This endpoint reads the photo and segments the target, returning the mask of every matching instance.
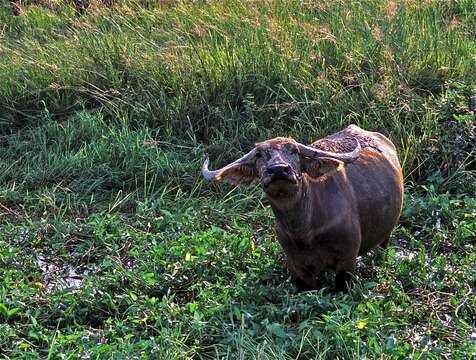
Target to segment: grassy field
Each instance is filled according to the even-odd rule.
[[[92,1],[91,7],[79,18],[71,5],[58,1],[44,1],[42,5],[25,5],[21,16],[13,17],[7,1],[0,4],[0,358],[97,359],[377,359],[467,359],[476,354],[476,161],[476,9],[474,0],[446,1],[347,1],[339,0],[317,1],[278,0],[258,1],[143,1],[139,3],[123,0],[108,9]],[[210,154],[215,168],[248,151],[255,142],[278,136],[292,136],[305,144],[352,123],[387,134],[397,145],[405,174],[406,195],[403,213],[388,250],[361,259],[351,293],[332,295],[325,290],[297,293],[291,283],[282,252],[274,237],[273,216],[260,189],[219,186],[203,181],[199,171],[205,152]]]

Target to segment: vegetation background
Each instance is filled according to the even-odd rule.
[[[0,3],[0,358],[104,358],[337,359],[410,358],[421,359],[467,359],[476,354],[476,250],[475,112],[476,108],[476,8],[474,0],[416,1],[338,0],[198,1],[81,1],[81,12],[76,1],[23,1],[20,16],[13,16],[9,1]],[[352,293],[331,295],[324,290],[297,294],[289,279],[282,252],[274,239],[273,217],[258,187],[244,189],[205,183],[198,172],[205,153],[210,153],[215,168],[249,150],[254,142],[285,134],[309,143],[351,123],[387,134],[396,143],[405,172],[406,196],[402,219],[382,260],[377,266],[374,254],[361,260]]]

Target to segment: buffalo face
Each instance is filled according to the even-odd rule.
[[[267,195],[273,198],[283,198],[290,197],[299,192],[302,179],[301,159],[299,155],[299,150],[297,144],[291,139],[282,139],[278,138],[261,143],[256,145],[255,165],[258,178],[263,189]]]

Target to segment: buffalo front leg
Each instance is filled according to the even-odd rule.
[[[308,291],[313,290],[316,288],[314,281],[313,281],[309,279],[292,274],[292,280],[298,292]]]
[[[316,289],[316,283],[315,278],[314,267],[310,266],[301,267],[297,267],[292,263],[288,263],[288,267],[291,273],[293,282],[297,288],[298,292],[307,291]]]
[[[353,259],[348,259],[339,261],[336,266],[335,287],[335,292],[347,292],[351,284],[352,276],[355,270],[356,266],[356,258],[351,258]]]
[[[288,255],[287,258],[287,265],[288,269],[291,274],[292,281],[296,287],[298,292],[314,290],[316,287],[314,269],[308,266],[303,266],[303,262],[302,259],[297,259],[293,257]]]

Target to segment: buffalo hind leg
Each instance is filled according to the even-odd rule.
[[[356,259],[354,258],[352,259],[348,259],[340,261],[336,266],[335,286],[334,289],[335,292],[347,292],[351,284],[352,276],[355,270],[356,266]]]
[[[376,259],[377,263],[382,263],[386,258],[386,250],[389,244],[390,240],[390,234],[388,234],[385,238],[385,240],[378,245],[379,248],[375,250],[376,255]]]
[[[390,234],[384,238],[386,239],[380,243],[379,246],[380,247],[383,249],[386,249],[388,247],[390,240]]]

